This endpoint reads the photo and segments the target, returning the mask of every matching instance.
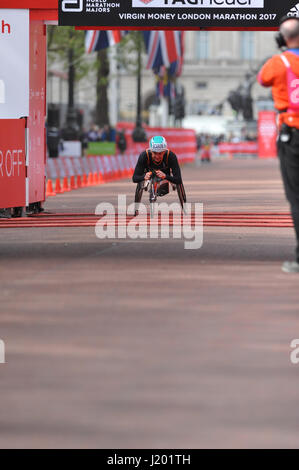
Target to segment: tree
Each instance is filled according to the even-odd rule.
[[[102,127],[106,124],[110,124],[109,121],[109,116],[108,93],[108,86],[110,69],[107,51],[107,49],[102,49],[97,52],[97,58],[96,67],[97,71],[96,94],[97,96],[95,112],[95,119],[98,125]]]
[[[137,77],[137,85],[136,108],[136,126],[133,132],[133,139],[137,142],[142,142],[146,141],[146,133],[142,126],[142,113],[141,90],[141,84],[143,64],[142,58],[142,54],[145,48],[143,36],[142,32],[134,31],[129,34],[118,46],[118,60],[121,65]]]
[[[107,56],[107,50],[103,49],[97,52],[93,57],[86,54],[85,49],[85,31],[75,31],[73,27],[64,27],[48,26],[48,51],[49,63],[52,64],[58,60],[62,63],[64,69],[68,71],[69,86],[68,115],[69,121],[67,127],[74,127],[75,110],[74,93],[74,87],[76,83],[85,78],[93,71],[96,75],[95,85],[97,98],[95,108],[95,120],[101,126],[108,123],[108,102],[107,91],[109,72],[109,62]]]
[[[73,27],[65,26],[59,26],[49,25],[47,30],[48,46],[48,57],[49,65],[51,65],[59,59],[66,71],[69,65],[69,49],[73,50],[73,64],[75,67],[75,81],[79,81],[87,75],[92,68],[92,64],[86,60],[84,39],[85,35],[84,31],[76,31]]]
[[[50,26],[48,30],[48,57],[50,63],[58,60],[62,61],[64,67],[68,72],[68,104],[66,122],[63,131],[63,136],[65,140],[77,140],[79,137],[79,126],[77,120],[77,111],[75,107],[74,91],[76,82],[83,78],[90,71],[90,65],[84,60],[85,48],[83,31],[75,31],[73,27],[62,27]]]
[[[75,31],[73,27],[48,26],[48,56],[50,65],[59,60],[67,71],[72,81],[70,85],[69,108],[72,108],[75,104],[71,98],[71,91],[75,83],[88,76],[92,70],[95,74],[96,99],[95,110],[95,120],[98,125],[102,126],[109,123],[108,98],[108,89],[110,68],[107,49],[101,49],[95,54],[88,57],[85,53],[85,31]],[[141,55],[144,50],[144,42],[142,32],[131,32],[117,45],[116,56],[119,66],[123,67],[141,80],[141,73],[143,68]],[[137,119],[139,115],[141,123],[141,98],[139,93],[139,102],[137,99]]]

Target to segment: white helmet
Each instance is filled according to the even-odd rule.
[[[162,136],[155,136],[150,140],[149,144],[150,148],[153,152],[161,153],[167,150],[167,144],[166,139]]]

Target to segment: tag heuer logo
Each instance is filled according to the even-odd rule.
[[[299,17],[299,4],[298,2],[296,6],[295,6],[289,11],[288,16],[293,17],[291,16]]]

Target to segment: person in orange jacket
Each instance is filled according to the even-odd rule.
[[[258,80],[261,85],[267,87],[272,87],[273,96],[275,107],[279,113],[278,117],[279,135],[277,144],[281,170],[286,196],[290,204],[297,239],[296,260],[292,262],[288,261],[283,264],[282,269],[284,272],[299,273],[299,18],[288,17],[282,18],[280,25],[280,31],[276,37],[277,42],[279,47],[284,47],[285,51],[280,54],[274,56],[265,63],[258,75]]]

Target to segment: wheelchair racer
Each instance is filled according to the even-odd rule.
[[[143,185],[154,175],[161,179],[157,192],[157,196],[163,196],[169,193],[169,182],[175,185],[182,183],[181,172],[177,157],[173,152],[168,149],[166,139],[162,136],[154,136],[149,143],[149,149],[141,153],[138,159],[132,179],[134,183],[142,184]]]

